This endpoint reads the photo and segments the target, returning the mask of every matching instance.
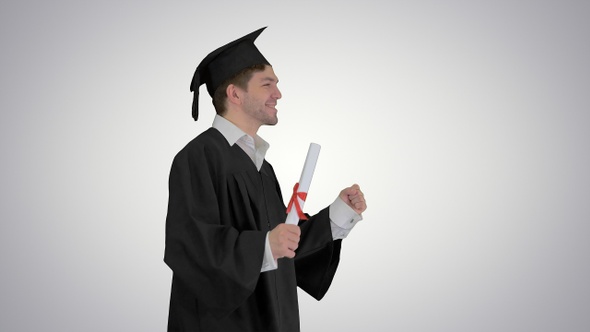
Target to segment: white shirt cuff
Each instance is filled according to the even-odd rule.
[[[276,260],[274,260],[271,249],[269,239],[269,232],[267,232],[265,242],[265,248],[262,267],[260,272],[272,271],[270,270],[275,270],[278,268],[278,264]]]
[[[339,197],[337,197],[335,201],[330,205],[329,209],[329,213],[331,224],[332,235],[334,240],[346,238],[354,226],[362,219],[362,215],[358,214]]]

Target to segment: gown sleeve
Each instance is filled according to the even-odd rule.
[[[266,232],[257,230],[239,231],[230,225],[232,221],[221,220],[222,210],[231,208],[226,203],[222,203],[218,196],[224,182],[223,175],[217,173],[221,162],[206,153],[203,147],[198,151],[185,149],[176,156],[171,167],[169,182],[169,202],[166,223],[166,244],[164,260],[174,273],[174,279],[182,283],[183,292],[191,293],[183,296],[198,302],[198,306],[217,317],[223,317],[236,309],[254,292],[259,278],[263,257]]]
[[[301,237],[300,245],[295,259],[296,277],[298,286],[307,293],[318,301],[322,299],[328,290],[336,272],[340,260],[341,240],[333,240],[329,223],[329,208],[327,208],[305,221],[301,221],[299,225],[305,235]]]

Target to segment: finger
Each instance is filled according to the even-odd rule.
[[[353,189],[354,191],[354,195],[359,196],[364,196],[364,193],[359,189]]]
[[[367,207],[365,203],[363,202],[355,204],[355,208],[356,212],[360,214],[361,213],[365,211]]]
[[[291,251],[295,251],[298,247],[298,242],[291,242],[290,244],[289,242],[288,249]]]
[[[359,189],[357,188],[351,187],[347,189],[347,194],[350,195],[358,195],[359,191]]]
[[[294,236],[289,236],[287,239],[288,243],[299,243],[300,239],[300,238],[301,237],[297,236],[292,235]]]
[[[343,189],[343,192],[348,195],[353,195],[357,193],[359,188],[358,187],[357,185],[353,185],[353,186]]]
[[[355,195],[353,196],[349,196],[349,201],[353,204],[360,202],[364,202],[365,201],[364,196],[360,195]]]
[[[355,190],[355,191],[350,193],[349,196],[352,199],[358,197],[364,197],[364,193],[360,190]]]
[[[285,225],[288,226],[286,229],[290,234],[294,234],[298,236],[301,234],[301,230],[299,226],[295,225]]]

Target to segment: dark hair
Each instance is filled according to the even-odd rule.
[[[223,116],[226,112],[226,104],[227,96],[226,91],[228,86],[232,84],[242,89],[247,91],[247,86],[249,81],[252,77],[255,72],[264,71],[267,65],[263,64],[259,64],[248,67],[239,72],[235,75],[225,81],[215,90],[213,98],[213,104],[217,114]]]

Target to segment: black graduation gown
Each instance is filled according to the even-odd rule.
[[[168,331],[299,331],[299,317],[296,287],[300,287],[316,299],[321,299],[327,291],[338,265],[341,241],[332,241],[327,208],[300,224],[302,235],[295,259],[280,259],[276,270],[261,273],[266,233],[286,219],[286,209],[273,168],[265,160],[259,172],[244,151],[237,145],[231,146],[218,130],[211,128],[193,140],[175,156],[171,169],[169,183],[169,203],[166,224],[166,246],[164,260],[173,272]]]

